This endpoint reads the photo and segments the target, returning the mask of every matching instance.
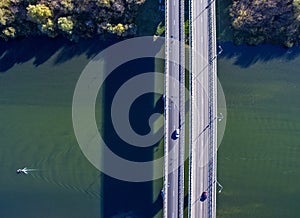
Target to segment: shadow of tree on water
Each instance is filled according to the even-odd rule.
[[[89,58],[90,58],[96,55],[105,48],[114,43],[117,42],[117,39],[105,40],[98,37],[87,39],[82,39],[77,42],[71,42],[64,38],[60,37],[55,39],[42,36],[38,36],[40,37],[35,37],[18,39],[9,41],[8,42],[0,41],[0,73],[4,73],[11,68],[16,64],[21,64],[26,62],[34,58],[33,65],[38,66],[44,63],[54,55],[58,52],[57,56],[53,64],[60,64],[71,59],[76,56],[84,54]]]
[[[291,48],[286,48],[281,46],[269,44],[265,44],[253,46],[250,46],[245,44],[239,45],[235,45],[231,42],[223,42],[218,44],[224,49],[220,56],[222,58],[226,58],[228,59],[235,58],[234,64],[244,68],[248,67],[257,62],[264,62],[279,58],[286,60],[292,60],[299,56],[300,52],[300,46],[295,46]]]

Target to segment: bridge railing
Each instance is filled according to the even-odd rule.
[[[169,30],[168,26],[169,18],[168,9],[169,11],[168,4],[168,0],[165,0],[165,67],[164,88],[164,92],[165,96],[164,101],[165,101],[164,108],[164,114],[165,112],[164,121],[165,132],[164,137],[164,183],[163,188],[164,192],[163,203],[163,211],[164,217],[168,217],[168,168],[169,164],[168,157],[169,149],[168,140],[169,126],[167,118],[169,117],[169,109],[168,111],[169,105],[169,72]]]
[[[193,50],[193,46],[192,48],[193,42],[193,36],[192,38],[193,32],[192,24],[193,20],[193,7],[192,0],[189,0],[189,56],[189,90],[190,88],[189,95],[189,146],[189,184],[188,205],[188,217],[191,218],[192,197],[193,185],[193,179],[192,181],[193,175],[193,169],[192,164],[193,158],[192,154],[193,146],[193,128],[191,115],[193,112],[193,106],[192,102],[193,102],[194,91],[194,87],[193,80],[194,82],[193,61],[194,57]]]
[[[217,157],[216,155],[217,147],[217,139],[216,141],[217,133],[216,122],[217,110],[216,112],[217,104],[217,93],[216,84],[217,80],[216,75],[216,39],[215,8],[215,1],[213,1],[208,8],[208,15],[209,43],[208,41],[209,50],[208,61],[209,59],[208,71],[209,85],[208,83],[209,106],[209,120],[211,125],[209,127],[209,169],[208,167],[209,173],[209,189],[208,194],[209,192],[208,201],[208,217],[212,218],[216,217],[216,166]]]
[[[180,133],[181,137],[179,139],[179,166],[178,170],[179,172],[179,182],[178,180],[179,187],[178,194],[179,192],[178,199],[179,197],[178,202],[179,203],[178,210],[178,216],[179,218],[183,218],[184,216],[184,172],[185,150],[185,40],[184,13],[184,0],[180,0],[179,4],[180,10],[180,18],[179,31],[180,29],[179,49],[180,53],[179,57],[180,67],[179,65],[180,75],[180,82],[179,80],[180,88],[179,103],[180,103],[179,107],[180,115],[179,113],[180,118],[179,123],[180,121]]]

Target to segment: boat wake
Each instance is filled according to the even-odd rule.
[[[16,173],[19,174],[26,174],[26,175],[30,173],[28,172],[34,171],[38,171],[38,169],[32,169],[25,167],[23,168],[17,169]]]

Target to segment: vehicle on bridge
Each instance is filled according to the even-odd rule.
[[[202,202],[203,202],[207,199],[208,195],[208,192],[206,191],[204,191],[201,195],[199,200]]]
[[[161,189],[160,194],[162,198],[163,200],[165,195],[164,189]]]
[[[171,137],[174,141],[175,140],[179,138],[179,129],[177,129],[172,133]]]

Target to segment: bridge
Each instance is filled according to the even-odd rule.
[[[188,200],[188,217],[194,218],[212,218],[216,217],[216,189],[217,141],[216,137],[217,129],[216,125],[217,111],[217,92],[216,59],[217,55],[216,50],[216,35],[215,4],[215,0],[189,0],[189,13],[190,35],[189,42],[190,46],[189,59],[189,89],[189,126],[188,130],[189,136],[189,169]],[[165,157],[164,180],[164,217],[184,217],[184,187],[185,120],[185,116],[184,57],[184,0],[165,0],[165,7],[166,34],[165,51],[166,58],[165,73]],[[201,195],[205,190],[208,194],[207,199],[202,202],[199,200]],[[179,129],[179,139],[172,137],[175,129]],[[168,61],[174,59],[176,63]],[[173,43],[177,41],[180,43]]]
[[[166,62],[165,67],[166,76],[165,79],[165,133],[165,143],[164,148],[165,152],[164,185],[164,214],[168,217],[183,217],[184,203],[184,152],[185,142],[184,137],[180,137],[177,139],[174,134],[175,129],[179,129],[179,135],[184,135],[185,115],[185,71],[184,67],[185,61],[184,20],[184,0],[166,0],[165,5],[166,11],[165,15],[166,25],[166,32],[165,55]]]

